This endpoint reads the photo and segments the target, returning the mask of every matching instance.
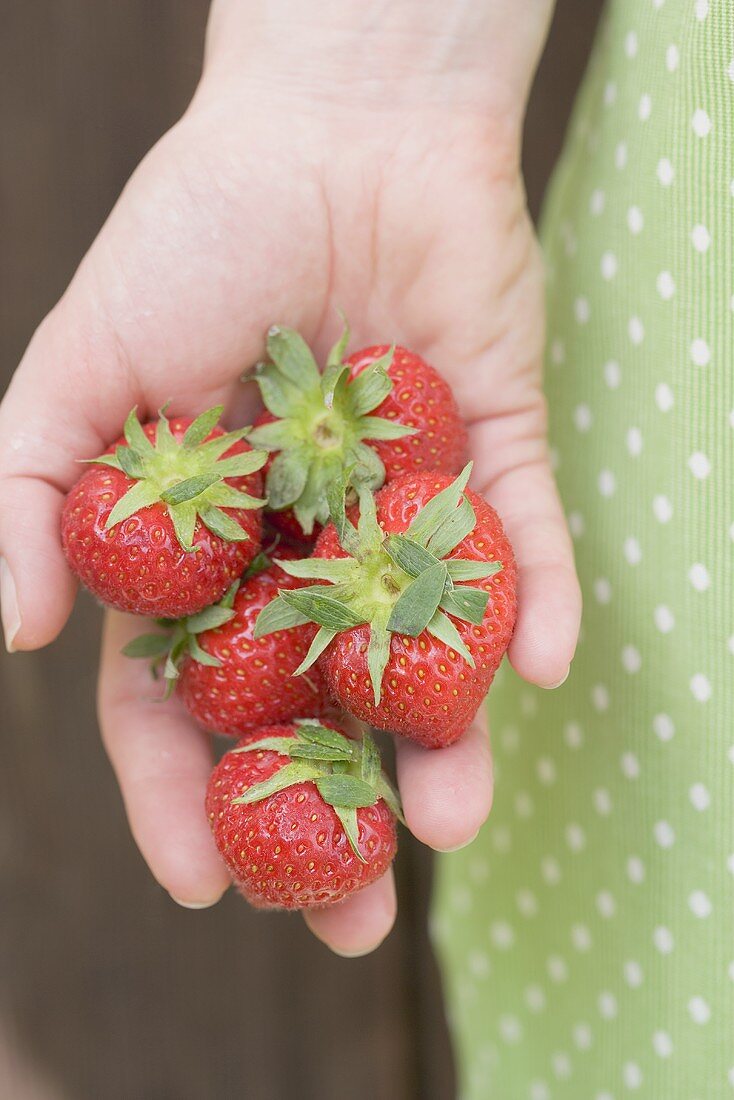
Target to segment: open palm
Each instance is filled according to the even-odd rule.
[[[230,426],[250,422],[257,409],[256,389],[240,380],[242,371],[262,355],[265,330],[274,322],[294,326],[322,357],[338,331],[341,309],[353,328],[352,349],[370,342],[400,342],[423,354],[450,382],[469,426],[475,489],[486,494],[506,525],[520,565],[519,618],[509,657],[519,673],[532,682],[551,687],[564,678],[576,644],[579,598],[567,533],[548,462],[539,369],[543,336],[541,270],[513,149],[473,115],[453,120],[438,114],[350,112],[349,118],[251,98],[244,120],[240,97],[201,95],[140,166],[61,301],[38,329],[0,409],[0,551],[6,560],[3,615],[16,648],[29,649],[48,643],[64,626],[76,589],[61,552],[58,528],[63,495],[80,473],[75,459],[96,454],[117,436],[131,406],[149,415],[170,398],[172,412],[189,414],[223,401]],[[153,700],[147,672],[118,653],[141,624],[117,613],[107,616],[99,699],[102,732],[122,788],[133,832],[157,880],[185,905],[212,904],[229,883],[212,841],[203,808],[204,787],[211,765],[209,741],[174,700],[164,707]],[[482,717],[458,744],[434,754],[402,741],[398,746],[399,778],[408,824],[419,838],[439,850],[460,846],[474,835],[490,810],[492,765]],[[381,941],[394,917],[394,890],[388,877],[338,907],[308,916],[314,932],[343,953],[358,953]],[[18,598],[8,598],[10,575]]]

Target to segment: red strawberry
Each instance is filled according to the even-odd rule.
[[[220,599],[259,551],[262,524],[261,475],[257,472],[265,462],[266,453],[253,451],[243,438],[246,429],[226,434],[216,425],[222,410],[219,406],[192,420],[179,417],[169,422],[162,412],[158,420],[141,426],[133,410],[126,421],[125,435],[82,476],[67,496],[61,520],[62,541],[69,565],[89,589],[106,605],[135,613],[172,618],[192,614]]]
[[[290,577],[261,554],[240,582],[236,582],[223,601],[195,615],[175,622],[167,634],[142,634],[122,650],[129,657],[152,658],[155,665],[165,658],[165,674],[169,694],[175,687],[189,711],[207,730],[238,737],[269,725],[293,721],[295,717],[323,715],[334,709],[322,674],[316,666],[298,677],[292,675],[303,659],[318,629],[311,623],[254,640],[253,631],[259,612],[277,596],[279,589],[297,589],[314,583]],[[295,559],[297,554],[283,546],[277,556],[285,561]]]
[[[396,814],[400,814],[398,799],[381,771],[378,752],[368,733],[362,742],[351,740],[332,727],[321,726],[313,720],[292,725],[267,727],[225,754],[212,773],[207,789],[206,808],[216,843],[242,895],[257,908],[305,909],[324,906],[341,900],[378,879],[386,872],[396,853]]]
[[[267,349],[271,361],[259,365],[257,379],[266,409],[247,438],[273,452],[266,468],[266,484],[273,523],[291,538],[308,538],[328,520],[328,486],[349,471],[352,484],[374,490],[392,478],[408,471],[439,471],[453,474],[460,469],[466,446],[466,431],[449,387],[434,368],[406,348],[371,347],[343,359],[348,337],[348,329],[330,354],[322,375],[303,339],[290,329],[273,327],[268,334]]]
[[[275,621],[282,630],[289,609],[297,622],[304,615],[321,626],[302,669],[317,659],[337,704],[376,727],[393,730],[431,748],[450,744],[464,733],[484,698],[510,640],[516,616],[516,567],[512,550],[496,513],[483,499],[465,487],[470,470],[469,465],[455,482],[445,475],[406,475],[387,485],[374,499],[362,493],[358,529],[353,527],[337,497],[333,509],[335,522],[319,536],[313,559],[283,565],[286,571],[332,583],[294,592],[284,591],[259,617],[256,634],[268,633]]]

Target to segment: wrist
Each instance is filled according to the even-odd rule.
[[[367,3],[363,0],[329,0],[315,5],[305,0],[213,0],[208,30],[203,86],[242,87],[301,104],[317,102],[323,110],[374,110],[469,113],[497,117],[519,140],[527,95],[547,29],[554,0],[527,0],[522,20],[517,17],[516,0],[412,0],[395,3]]]

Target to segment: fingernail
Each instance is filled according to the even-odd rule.
[[[436,849],[439,851],[446,854],[458,851],[471,845],[476,839],[480,830],[477,830],[469,839],[455,846],[446,848]]]
[[[189,901],[180,899],[171,894],[172,900],[178,905],[183,908],[191,910],[199,910],[209,908],[219,903],[220,897],[215,898],[217,899],[198,902],[194,901]]]
[[[11,572],[5,559],[0,557],[0,612],[7,652],[11,653],[15,652],[14,640],[21,625],[21,620],[18,605],[16,588]]]
[[[570,665],[569,665],[564,675],[558,681],[551,684],[547,685],[546,690],[554,690],[558,688],[564,684],[568,678],[570,673]]]
[[[347,959],[365,956],[373,952],[382,944],[383,940],[381,939],[365,948],[351,951],[339,949],[331,945],[327,945],[333,953],[340,957]]]

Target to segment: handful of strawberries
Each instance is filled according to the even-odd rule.
[[[205,807],[217,845],[241,893],[256,907],[304,908],[333,904],[383,875],[394,857],[400,806],[367,727],[358,738],[339,712],[435,749],[456,741],[471,723],[510,641],[516,616],[516,565],[499,518],[486,502],[466,487],[472,464],[463,465],[467,435],[451,391],[436,370],[406,348],[371,347],[346,358],[347,331],[331,352],[323,372],[296,331],[274,326],[267,338],[268,360],[254,372],[265,408],[254,427],[225,432],[219,425],[221,406],[192,419],[165,416],[141,425],[134,409],[126,421],[123,437],[92,463],[68,495],[62,518],[62,540],[70,567],[105,605],[156,619],[161,630],[141,635],[124,650],[128,656],[148,658],[204,728],[239,740],[212,771]]]

